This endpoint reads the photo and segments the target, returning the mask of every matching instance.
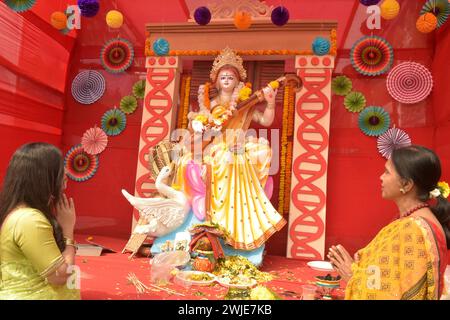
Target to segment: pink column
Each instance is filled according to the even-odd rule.
[[[143,113],[141,125],[141,129],[135,188],[135,195],[139,197],[148,197],[150,193],[155,191],[154,181],[150,178],[148,157],[149,149],[158,143],[163,140],[169,140],[170,134],[175,128],[176,123],[174,118],[176,105],[178,100],[180,73],[180,62],[178,57],[148,57],[146,61],[147,74]],[[133,226],[139,218],[138,212],[135,210],[133,214]]]
[[[334,67],[334,56],[297,56],[295,63],[297,73],[302,80],[304,86],[296,97],[295,117],[294,128],[295,132],[293,150],[293,158],[291,188],[291,196],[287,252],[287,256],[293,258],[322,260],[324,257],[325,243],[326,197],[330,112],[332,71]]]

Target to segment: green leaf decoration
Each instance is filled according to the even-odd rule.
[[[134,96],[139,99],[143,99],[145,94],[145,80],[139,80],[141,81],[137,81],[133,86],[133,90],[132,88],[133,94]]]
[[[332,90],[336,95],[345,96],[351,92],[352,88],[352,83],[350,79],[348,77],[344,76],[338,76],[333,79],[332,82],[331,86]]]
[[[366,104],[366,100],[364,95],[360,92],[353,91],[346,95],[344,101],[344,105],[348,111],[353,112],[359,112],[363,110],[365,108]]]
[[[129,95],[122,98],[120,102],[120,109],[126,114],[130,114],[134,112],[136,110],[137,106],[137,99],[133,96]]]

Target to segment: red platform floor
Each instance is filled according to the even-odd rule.
[[[94,242],[117,251],[117,253],[104,253],[98,257],[90,257],[76,256],[76,264],[81,268],[81,296],[83,300],[134,300],[138,299],[147,300],[222,300],[228,289],[217,284],[210,286],[193,286],[189,288],[171,283],[164,287],[175,291],[179,294],[173,294],[151,287],[149,258],[138,256],[129,261],[129,253],[125,254],[120,253],[128,240],[97,236],[90,236]],[[272,274],[276,277],[271,281],[264,284],[286,300],[296,300],[301,299],[301,286],[305,284],[314,284],[314,276],[325,275],[327,273],[313,270],[306,265],[307,261],[290,259],[279,256],[265,256],[261,270]],[[134,285],[128,283],[127,277],[129,273],[134,273],[140,281],[150,288],[150,291],[144,294],[138,294]],[[340,288],[334,291],[335,299],[342,299],[344,291]],[[87,235],[77,235],[76,240],[80,243],[86,243]]]

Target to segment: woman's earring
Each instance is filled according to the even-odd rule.
[[[404,188],[400,188],[400,192],[403,194],[407,193],[406,192]]]

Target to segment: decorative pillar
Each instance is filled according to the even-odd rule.
[[[334,56],[296,56],[295,65],[298,75],[303,81],[303,87],[296,97],[294,130],[295,134],[294,138],[291,189],[291,196],[287,253],[288,257],[299,259],[306,259],[323,260],[325,247],[326,197],[329,135],[332,71],[334,67]]]
[[[178,100],[180,76],[180,61],[178,57],[147,57],[146,62],[147,71],[143,113],[141,125],[141,129],[135,188],[135,195],[139,197],[149,197],[150,193],[155,191],[154,182],[151,178],[149,171],[149,164],[148,160],[149,149],[163,140],[168,140],[172,131],[175,129],[174,109]],[[133,217],[133,228],[139,216],[137,210],[134,210]]]

